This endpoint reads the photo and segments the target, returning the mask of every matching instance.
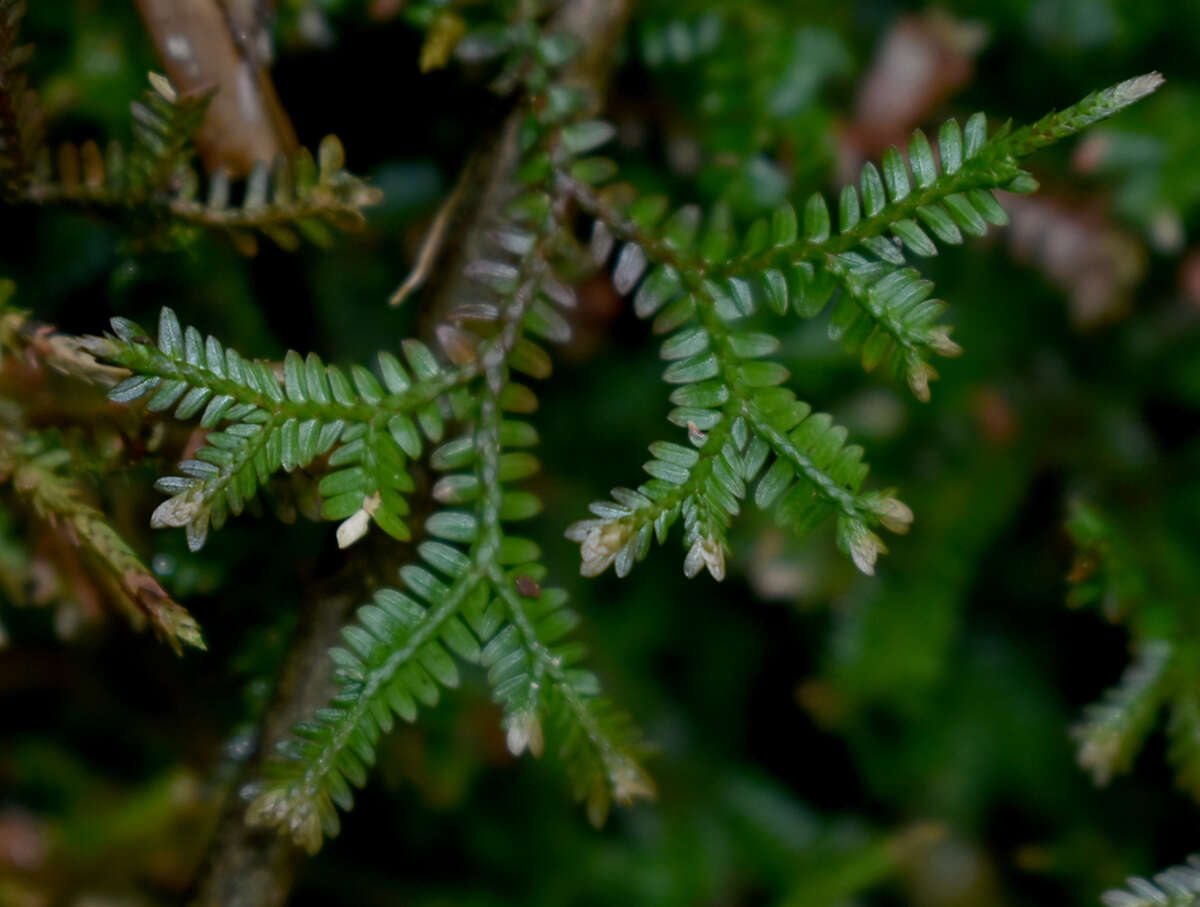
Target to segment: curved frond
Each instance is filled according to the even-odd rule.
[[[349,809],[353,803],[352,788],[364,785],[380,735],[391,730],[396,716],[410,722],[416,719],[418,704],[436,706],[440,687],[457,687],[458,673],[450,651],[475,661],[480,648],[457,614],[465,600],[474,590],[479,577],[460,554],[430,550],[437,543],[426,543],[424,554],[444,571],[438,576],[414,564],[401,573],[409,594],[393,589],[379,589],[372,602],[358,609],[356,622],[343,630],[345,646],[331,650],[339,691],[327,706],[293,728],[293,736],[279,748],[282,758],[269,762],[263,790],[252,804],[246,818],[252,824],[277,826],[310,852],[317,852],[323,837],[335,835],[339,828],[336,808]],[[445,571],[460,570],[447,578]]]
[[[63,467],[71,466],[72,454],[68,449],[44,435],[32,434],[22,436],[11,430],[0,430],[0,480],[8,480],[33,512],[52,526],[61,527],[71,544],[85,552],[117,602],[124,608],[135,626],[143,626],[147,619],[157,635],[179,653],[185,645],[201,649],[205,647],[200,627],[189,612],[166,592],[150,570],[98,509],[86,502],[82,489]]]
[[[315,157],[305,149],[293,157],[256,165],[238,193],[224,170],[212,173],[205,182],[195,170],[192,142],[205,117],[212,94],[180,95],[165,77],[151,72],[145,97],[131,105],[133,140],[127,149],[114,139],[102,149],[95,141],[62,144],[53,152],[41,143],[40,118],[34,114],[32,97],[19,76],[0,74],[12,84],[9,103],[22,105],[6,118],[0,106],[0,129],[10,132],[0,164],[0,174],[13,201],[75,205],[129,222],[137,231],[162,241],[175,241],[189,232],[206,230],[224,234],[248,255],[256,251],[258,236],[266,236],[286,250],[296,249],[303,238],[318,245],[329,245],[334,229],[353,230],[364,225],[363,208],[379,202],[380,192],[346,171],[342,146],[335,136],[325,137]],[[0,99],[7,97],[0,80]],[[5,169],[12,170],[13,176],[2,177]]]
[[[445,369],[424,344],[409,340],[403,345],[407,366],[389,352],[378,355],[380,378],[358,365],[348,374],[315,356],[289,352],[280,371],[263,361],[246,359],[212,337],[203,338],[193,326],[183,330],[171,309],[161,310],[157,344],[127,319],[113,319],[115,335],[89,344],[94,352],[135,372],[109,392],[109,398],[125,404],[146,396],[149,411],[174,410],[175,419],[190,420],[199,415],[199,427],[207,430],[202,447],[180,465],[180,475],[160,479],[156,487],[172,496],[156,510],[151,523],[157,527],[186,527],[193,551],[202,545],[210,525],[219,528],[230,513],[237,515],[274,473],[304,468],[328,453],[328,471],[318,486],[325,518],[345,521],[338,537],[343,547],[360,538],[371,520],[397,539],[408,539],[406,494],[414,487],[405,463],[422,454],[426,441],[440,442],[444,429],[443,405],[449,415],[463,416],[463,401],[448,392],[474,375],[473,369]]]
[[[1088,707],[1081,722],[1071,732],[1078,745],[1077,757],[1080,764],[1091,772],[1096,783],[1103,786],[1115,775],[1129,770],[1152,726],[1167,692],[1166,677],[1171,666],[1172,648],[1166,640],[1149,640],[1139,646],[1134,659],[1116,686],[1107,691],[1101,701]]]
[[[893,147],[884,156],[881,170],[868,162],[857,187],[846,186],[839,199],[837,230],[823,196],[811,196],[801,216],[787,203],[737,237],[726,211],[716,208],[707,218],[693,205],[671,212],[666,198],[595,188],[613,176],[616,165],[596,157],[585,167],[560,168],[559,181],[594,221],[590,252],[599,264],[613,257],[612,282],[618,294],[634,293],[633,308],[641,318],[654,317],[654,332],[673,334],[663,343],[664,381],[673,385],[671,422],[687,429],[691,448],[663,441],[645,468],[652,478],[636,490],[614,489],[615,501],[593,504],[594,517],[570,526],[567,536],[581,543],[583,575],[596,575],[612,564],[622,576],[649,551],[652,534],[661,538],[681,513],[685,518],[686,574],[692,576],[705,566],[717,580],[725,575],[726,534],[748,483],[771,458],[755,493],[760,505],[776,505],[781,523],[802,532],[836,513],[838,544],[866,574],[886,546],[872,529],[880,525],[902,533],[913,520],[910,509],[887,492],[860,493],[867,472],[860,447],[846,444],[846,433],[781,386],[789,376],[782,364],[761,360],[778,346],[771,335],[744,331],[738,323],[761,308],[813,318],[842,290],[830,319],[830,335],[860,357],[867,371],[887,361],[922,401],[937,373],[929,359],[962,352],[939,319],[947,306],[932,297],[933,284],[906,265],[905,251],[922,257],[937,254],[936,240],[954,245],[1007,221],[991,190],[1032,191],[1037,184],[1018,164],[1019,157],[1117,110],[1158,86],[1162,78],[1154,75],[1114,87],[1012,136],[1006,124],[988,138],[986,118],[977,113],[963,126],[949,120],[937,134],[938,154],[922,131],[914,132],[905,156]],[[611,137],[612,129],[598,121],[578,124],[580,147],[590,151]]]

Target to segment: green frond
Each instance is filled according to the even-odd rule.
[[[949,336],[950,329],[937,321],[947,308],[947,303],[931,298],[934,283],[921,277],[916,269],[870,260],[852,252],[832,257],[828,264],[828,273],[838,281],[845,291],[833,308],[830,318],[830,336],[859,357],[865,370],[872,371],[881,364],[890,363],[892,371],[908,385],[918,399],[926,402],[930,399],[929,382],[938,376],[929,360],[936,356],[958,356],[962,350]]]
[[[184,607],[172,599],[130,546],[110,524],[102,513],[84,500],[82,488],[70,476],[71,452],[46,436],[34,433],[23,435],[11,430],[0,430],[0,480],[8,480],[36,515],[51,525],[64,527],[71,543],[86,553],[115,599],[136,626],[142,626],[148,620],[158,636],[179,653],[184,645],[205,649],[200,627]]]
[[[356,622],[342,630],[346,646],[331,650],[339,690],[327,706],[293,728],[293,736],[280,746],[279,758],[268,763],[262,787],[246,814],[248,823],[277,827],[312,854],[319,849],[323,836],[334,836],[340,828],[336,808],[349,809],[352,804],[352,787],[364,786],[380,735],[393,729],[395,715],[411,723],[416,717],[418,704],[437,705],[440,686],[457,687],[458,673],[450,651],[475,661],[480,647],[457,615],[480,581],[478,575],[456,551],[448,560],[443,552],[429,550],[437,543],[425,543],[425,553],[444,570],[440,577],[412,564],[401,573],[409,594],[393,589],[380,589],[371,603],[358,609]]]
[[[597,677],[579,666],[584,649],[563,639],[579,621],[567,606],[565,590],[541,587],[545,572],[536,543],[505,531],[504,525],[528,518],[539,506],[532,495],[505,487],[534,473],[538,462],[524,451],[501,453],[501,446],[525,447],[537,437],[523,422],[501,418],[499,398],[495,399],[495,424],[446,442],[430,454],[431,465],[445,473],[434,488],[435,498],[450,506],[427,517],[424,528],[429,539],[417,548],[423,563],[400,568],[405,590],[381,589],[343,634],[347,646],[332,650],[339,689],[328,707],[294,728],[295,739],[284,744],[249,812],[251,823],[276,827],[313,852],[338,829],[337,810],[351,807],[351,787],[363,785],[380,735],[392,729],[395,715],[414,721],[418,704],[436,705],[439,687],[456,687],[459,673],[450,654],[485,667],[512,754],[543,754],[547,736],[568,770],[577,798],[586,799],[592,821],[601,822],[611,801],[625,802],[652,794],[652,785],[635,760],[640,738],[626,715],[601,696]]]
[[[592,505],[597,519],[583,520],[568,528],[568,537],[581,543],[581,573],[594,576],[613,564],[621,576],[648,552],[653,534],[661,541],[680,514],[684,516],[685,575],[693,576],[705,567],[716,580],[725,577],[726,531],[739,511],[748,483],[762,474],[756,497],[762,507],[773,506],[782,525],[802,534],[837,513],[839,545],[869,574],[884,545],[871,528],[882,524],[895,531],[905,531],[912,515],[902,503],[882,494],[859,494],[867,471],[860,447],[845,445],[846,433],[822,413],[815,416],[782,385],[788,378],[786,367],[767,359],[779,346],[773,335],[746,330],[737,324],[756,310],[757,300],[749,282],[736,277],[718,281],[690,269],[683,257],[696,253],[706,261],[719,260],[733,245],[728,220],[718,211],[703,226],[698,209],[683,207],[664,222],[659,239],[647,236],[667,212],[663,202],[648,198],[630,207],[627,219],[619,216],[592,235],[597,257],[607,257],[618,236],[626,240],[616,255],[612,281],[619,292],[634,291],[634,311],[643,318],[654,316],[655,333],[670,333],[660,353],[669,362],[662,379],[672,385],[670,421],[686,430],[692,448],[664,443],[651,448],[657,457],[644,467],[653,479],[636,490],[614,489],[615,501]],[[915,299],[906,311],[914,311],[925,298],[904,284],[894,291]],[[768,276],[766,284],[777,297],[788,292],[778,279]],[[783,237],[795,228],[784,215],[774,229]],[[924,315],[917,313],[908,322],[913,333]]]
[[[1072,732],[1080,746],[1078,756],[1081,765],[1090,770],[1098,784],[1105,784],[1114,774],[1129,770],[1163,706],[1167,712],[1168,759],[1175,766],[1178,785],[1200,800],[1200,655],[1195,646],[1171,631],[1176,619],[1161,606],[1182,594],[1178,586],[1157,587],[1147,566],[1152,556],[1136,536],[1128,536],[1093,505],[1074,500],[1066,527],[1078,550],[1069,578],[1068,604],[1075,606],[1098,604],[1108,620],[1130,622],[1135,656],[1116,687],[1106,693],[1104,699],[1086,711],[1083,722]]]
[[[229,203],[234,191],[227,173],[219,169],[204,180],[196,173],[192,143],[203,122],[212,94],[182,95],[162,76],[151,72],[145,97],[131,105],[133,139],[128,149],[111,140],[103,150],[91,140],[78,146],[65,142],[53,152],[41,144],[40,118],[19,110],[5,119],[4,100],[11,97],[0,83],[0,178],[6,166],[15,174],[5,180],[10,201],[77,205],[127,222],[136,232],[167,242],[204,230],[225,235],[246,254],[254,254],[259,236],[266,236],[286,250],[296,249],[303,239],[324,246],[332,241],[334,229],[355,230],[365,224],[362,209],[378,202],[381,193],[344,169],[344,150],[334,135],[321,141],[316,159],[305,149],[293,157],[255,165],[246,181],[237,204]],[[0,72],[22,91],[25,82]],[[36,146],[36,160],[26,152]]]
[[[1005,125],[990,136],[982,113],[889,150],[831,203],[818,192],[797,208],[786,203],[742,231],[724,205],[706,212],[614,185],[618,165],[599,152],[617,130],[593,115],[598,105],[565,69],[580,42],[552,30],[577,8],[550,2],[454,5],[418,0],[400,13],[427,32],[419,66],[434,70],[452,59],[496,62],[496,90],[522,89],[516,114],[506,121],[464,254],[469,259],[436,313],[436,350],[414,339],[378,356],[375,368],[329,366],[315,353],[288,352],[279,364],[247,358],[162,310],[155,338],[127,319],[112,319],[113,334],[73,346],[131,374],[112,387],[110,399],[197,425],[195,453],[155,486],[168,496],[153,512],[151,526],[185,528],[191,550],[250,503],[280,471],[310,473],[341,548],[356,542],[374,523],[395,540],[416,541],[414,559],[358,609],[330,654],[334,694],[283,742],[255,785],[246,818],[316,852],[366,783],[382,737],[457,686],[463,669],[484,675],[511,755],[554,753],[593,823],[602,824],[611,805],[655,796],[654,784],[641,764],[646,748],[630,716],[607,697],[572,633],[580,621],[564,590],[553,586],[540,549],[517,525],[541,511],[542,501],[522,483],[538,472],[535,393],[513,376],[545,379],[553,366],[546,344],[566,342],[584,258],[611,266],[612,285],[659,336],[676,438],[652,443],[644,482],[616,490],[566,533],[580,544],[583,575],[628,572],[681,523],[684,575],[725,578],[729,531],[749,499],[797,536],[833,519],[838,547],[867,575],[887,548],[878,530],[906,533],[914,515],[891,491],[868,489],[864,451],[833,418],[797,396],[774,335],[760,328],[768,317],[828,317],[829,334],[870,371],[884,367],[926,401],[938,358],[959,354],[931,282],[909,263],[1007,222],[994,191],[1029,192],[1037,186],[1020,159],[1141,98],[1162,84],[1157,73],[1120,84],[1015,132]],[[132,144],[45,147],[35,101],[18,69],[27,54],[14,44],[23,3],[0,0],[0,192],[13,202],[64,203],[119,219],[150,238],[176,242],[210,230],[251,254],[263,236],[288,250],[358,226],[379,192],[346,171],[342,146],[329,136],[315,153],[258,165],[236,188],[225,173],[199,174],[191,150],[210,96],[182,96],[160,75],[133,109]],[[1171,711],[1171,754],[1183,785],[1200,797],[1200,697],[1186,644],[1164,634],[1135,644],[1136,661],[1076,730],[1081,762],[1101,783],[1129,768],[1162,706]],[[60,470],[65,451],[23,446],[0,427],[0,474],[48,520],[63,520],[172,645],[203,645],[196,626]],[[1200,904],[1200,860],[1104,896],[1109,905]],[[1121,565],[1117,544],[1084,516],[1076,536],[1100,566],[1080,579],[1079,601],[1108,600]],[[650,62],[701,58],[723,40],[721,19],[710,17],[644,43]],[[868,842],[855,829],[854,857],[828,891],[843,895],[900,858],[894,842]],[[844,47],[785,36],[789,53],[821,57],[808,82],[828,77],[847,64]],[[437,508],[415,528],[408,499],[427,465]],[[594,224],[586,253],[571,226],[580,208]],[[784,815],[788,855],[809,829]],[[774,800],[755,799],[748,810],[779,819]],[[819,900],[800,874],[793,896]],[[1140,605],[1146,590],[1131,586],[1120,600]]]
[[[1200,856],[1191,856],[1186,865],[1175,866],[1156,875],[1152,881],[1136,877],[1128,878],[1125,889],[1105,892],[1100,899],[1104,907],[1200,907]]]
[[[937,133],[937,155],[923,131],[914,132],[905,154],[892,147],[880,164],[865,164],[858,186],[846,185],[839,196],[836,223],[823,196],[811,195],[800,217],[788,203],[751,225],[740,240],[727,228],[710,232],[697,243],[700,212],[687,206],[664,220],[669,206],[659,197],[618,202],[592,186],[608,178],[584,179],[574,172],[562,174],[576,200],[600,222],[592,243],[600,258],[606,258],[615,236],[625,239],[613,278],[619,293],[632,289],[646,260],[670,265],[676,273],[702,275],[715,290],[748,313],[759,301],[782,316],[790,310],[807,319],[821,312],[839,287],[845,292],[832,318],[832,333],[872,368],[891,357],[896,370],[922,399],[928,399],[928,382],[937,375],[928,361],[933,355],[957,355],[961,350],[949,337],[949,328],[936,324],[945,304],[928,298],[933,288],[906,265],[905,251],[920,258],[937,254],[938,243],[957,245],[967,236],[983,236],[991,225],[1006,225],[1008,216],[992,195],[993,189],[1032,192],[1037,183],[1018,164],[1019,159],[1123,108],[1161,85],[1161,77],[1154,73],[1094,94],[1077,105],[1012,135],[1007,124],[988,137],[985,115],[975,113],[963,127],[951,119]],[[591,167],[597,176],[612,168]],[[653,306],[653,293],[641,308]]]
[[[1008,141],[1014,155],[1022,156],[1077,133],[1091,125],[1110,117],[1158,90],[1166,81],[1160,72],[1151,72],[1122,82],[1091,94],[1065,110],[1048,114],[1036,123],[1015,132]]]
[[[363,535],[370,520],[397,539],[408,539],[406,494],[413,488],[406,461],[421,455],[426,441],[441,441],[445,415],[462,418],[468,401],[451,391],[474,375],[473,369],[445,369],[426,346],[410,339],[403,344],[407,366],[386,351],[378,356],[381,381],[360,365],[352,367],[349,375],[310,353],[305,359],[293,351],[285,357],[281,374],[265,361],[247,360],[212,337],[204,338],[193,326],[183,330],[171,309],[162,309],[156,344],[134,322],[113,318],[114,335],[89,344],[95,353],[134,372],[110,391],[109,398],[125,404],[146,396],[149,411],[172,410],[180,421],[199,417],[199,426],[209,431],[193,458],[180,463],[181,475],[161,478],[155,487],[171,496],[154,511],[152,526],[187,528],[189,547],[200,548],[211,525],[219,529],[230,513],[237,515],[274,473],[307,467],[328,453],[327,470],[318,487],[324,517],[344,521],[338,536],[343,548]]]
[[[579,42],[571,36],[546,27],[546,20],[557,8],[557,3],[538,0],[513,4],[469,4],[452,10],[439,0],[420,0],[405,9],[405,19],[427,32],[420,54],[419,64],[423,73],[446,65],[452,56],[466,64],[494,63],[500,69],[491,82],[492,91],[506,95],[519,88],[541,92],[557,71],[573,57]]]
[[[128,193],[130,197],[144,197],[159,193],[170,193],[191,175],[187,170],[193,152],[192,143],[205,118],[212,96],[211,92],[192,95],[180,95],[165,76],[151,72],[148,77],[151,85],[140,100],[129,105],[132,121],[132,140],[124,169],[117,167],[107,175],[111,182],[110,191]],[[100,174],[92,172],[95,161],[85,161],[89,171],[81,175],[87,184],[95,183]],[[60,175],[67,178],[69,169],[61,165],[65,159],[60,153]]]
[[[484,490],[477,504],[478,528],[476,553],[484,559],[492,592],[502,605],[507,625],[486,643],[481,659],[488,668],[494,695],[502,707],[510,752],[517,756],[526,749],[540,756],[545,725],[552,745],[567,768],[576,797],[586,801],[589,818],[596,824],[602,823],[613,800],[622,804],[654,796],[654,785],[639,764],[640,735],[627,715],[603,696],[596,676],[578,665],[585,652],[579,644],[562,641],[579,620],[566,606],[566,592],[538,585],[545,575],[536,543],[508,534],[507,524],[524,516],[511,511],[504,485],[529,477],[538,465],[529,455],[504,453],[503,393],[491,393],[483,401],[476,441],[475,473]],[[497,385],[505,378],[501,365],[493,373]]]
[[[1080,765],[1090,771],[1097,785],[1106,785],[1114,775],[1128,771],[1152,727],[1156,716],[1168,692],[1166,681],[1172,665],[1172,647],[1166,640],[1148,640],[1139,645],[1134,658],[1116,686],[1107,691],[1101,701],[1088,707],[1081,722],[1071,732],[1078,745],[1077,757]],[[1200,719],[1198,714],[1191,716],[1194,722]],[[1191,727],[1200,727],[1196,722]]]
[[[230,205],[231,185],[223,170],[209,176],[206,196],[199,198],[199,181],[185,185],[184,190],[169,200],[165,214],[175,221],[192,228],[212,231],[228,236],[244,253],[254,254],[260,233],[288,252],[300,247],[302,239],[324,248],[333,242],[333,230],[354,231],[365,226],[364,208],[377,204],[382,196],[379,190],[345,169],[345,151],[336,136],[328,135],[320,142],[315,159],[311,152],[302,148],[293,158],[279,158],[271,165],[257,163],[244,184],[240,204]]]
[[[617,293],[631,294],[636,315],[654,319],[655,333],[673,333],[663,345],[664,381],[673,384],[671,422],[687,429],[692,448],[663,443],[646,469],[653,478],[636,490],[614,489],[615,501],[593,504],[595,517],[570,526],[567,536],[581,543],[581,573],[593,576],[613,565],[621,576],[648,552],[653,534],[661,540],[680,514],[684,515],[687,576],[705,567],[717,580],[725,576],[725,535],[748,483],[773,455],[755,493],[761,506],[776,504],[780,523],[801,533],[836,513],[838,545],[869,575],[885,545],[872,529],[879,525],[903,533],[913,518],[905,504],[886,493],[859,493],[867,472],[860,447],[846,444],[846,433],[781,386],[789,375],[781,364],[760,360],[777,346],[772,336],[741,331],[734,325],[764,306],[779,315],[816,316],[840,288],[843,292],[830,317],[830,336],[860,357],[868,372],[885,362],[924,401],[937,374],[929,359],[962,352],[939,319],[947,305],[932,298],[933,284],[906,264],[904,250],[921,257],[937,254],[937,242],[956,244],[1008,221],[991,190],[1031,191],[1036,185],[1016,159],[1154,90],[1161,80],[1148,77],[1093,95],[1057,119],[1046,119],[1035,128],[1039,142],[1003,127],[989,139],[983,114],[972,115],[964,128],[950,120],[938,131],[938,154],[922,131],[914,131],[905,156],[893,147],[884,156],[881,170],[868,162],[857,187],[847,186],[839,196],[837,227],[821,194],[811,196],[801,216],[787,203],[753,224],[739,240],[724,209],[715,209],[706,220],[694,205],[674,211],[660,195],[629,200],[629,193],[595,188],[611,178],[616,166],[595,157],[559,169],[559,182],[594,220],[590,251],[598,264],[613,258],[612,281]],[[579,153],[590,152],[610,139],[614,131],[598,120],[570,125],[564,141]]]
[[[751,429],[777,457],[759,479],[755,494],[756,503],[764,509],[774,506],[778,523],[798,534],[809,532],[831,515],[836,515],[837,545],[864,574],[872,575],[877,556],[888,549],[872,529],[878,525],[900,534],[907,532],[913,516],[908,507],[888,493],[859,491],[869,471],[860,446],[845,444],[848,433],[825,413],[812,414],[809,405],[796,401],[791,392],[784,389],[775,394],[759,393],[747,417]]]

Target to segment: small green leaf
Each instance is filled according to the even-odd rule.
[[[649,449],[653,456],[660,460],[688,469],[695,465],[699,458],[699,454],[693,449],[669,442],[659,441],[650,445]]]
[[[512,482],[522,480],[536,473],[540,467],[540,461],[531,454],[523,452],[507,452],[500,457],[498,479],[502,482]]]
[[[423,447],[420,436],[415,425],[411,419],[403,415],[398,414],[389,419],[387,425],[388,431],[395,442],[409,457],[416,458],[420,456]]]
[[[474,516],[468,513],[460,511],[439,511],[429,516],[425,522],[425,528],[428,533],[436,537],[458,542],[470,542],[474,540],[478,531],[478,525]]]
[[[318,485],[318,491],[323,498],[329,498],[348,493],[365,490],[368,486],[368,478],[364,470],[358,466],[327,474],[323,477]]]
[[[669,361],[688,357],[706,351],[709,346],[709,335],[703,328],[696,326],[679,331],[662,344],[660,354],[662,358]]]
[[[908,196],[911,190],[907,168],[900,152],[895,147],[890,147],[884,154],[882,161],[884,181],[888,191],[888,197],[893,203],[901,201]]]
[[[769,269],[763,275],[765,295],[768,306],[778,315],[785,315],[788,309],[789,297],[787,282],[782,272],[776,269]]]
[[[690,205],[679,208],[668,220],[663,228],[663,241],[671,248],[680,252],[686,252],[691,246],[695,239],[700,224],[701,212],[698,206]]]
[[[632,291],[644,272],[648,261],[645,252],[639,244],[630,242],[623,245],[617,257],[613,272],[613,285],[619,295],[625,295]]]
[[[433,451],[430,457],[430,464],[439,471],[449,471],[463,468],[475,460],[476,452],[474,438],[470,436],[465,436],[445,443]]]
[[[804,223],[805,223],[805,239],[812,243],[821,243],[828,239],[830,231],[830,216],[825,200],[820,193],[814,193],[809,199],[805,207]]]
[[[519,521],[528,519],[539,514],[542,509],[541,500],[533,493],[521,491],[508,491],[503,495],[501,504],[500,517],[503,521]]]
[[[664,217],[669,206],[669,199],[664,195],[639,196],[630,206],[628,214],[630,219],[641,229],[647,231],[653,230]]]
[[[868,216],[874,217],[883,209],[887,201],[883,183],[878,170],[871,161],[864,165],[860,178],[860,182],[865,210]]]
[[[174,405],[187,389],[187,382],[176,379],[163,382],[158,388],[147,404],[147,409],[153,412],[165,410]]]
[[[729,336],[729,346],[734,355],[743,359],[753,359],[772,354],[778,350],[780,342],[774,335],[754,332],[737,332]]]
[[[973,189],[968,192],[967,196],[972,205],[987,222],[996,226],[1004,226],[1008,224],[1009,220],[1007,213],[1004,209],[996,200],[991,191],[980,189]]]
[[[682,485],[688,480],[690,473],[688,469],[666,461],[658,460],[652,460],[643,465],[644,470],[653,477],[674,485]]]
[[[303,370],[303,361],[298,352],[290,349],[285,356],[284,364],[285,386],[288,398],[294,402],[303,403],[307,400]]]
[[[891,231],[904,242],[905,246],[918,255],[926,257],[937,255],[937,248],[916,222],[910,219],[903,219],[891,225]]]
[[[771,387],[784,383],[790,375],[787,368],[779,363],[771,361],[746,361],[738,369],[739,376],[744,383],[750,387],[755,388]]]
[[[957,173],[961,168],[963,160],[962,135],[960,127],[957,121],[953,119],[946,120],[940,129],[938,138],[941,163],[943,172],[949,175]]]
[[[611,123],[599,120],[593,120],[570,124],[561,130],[561,141],[568,152],[573,155],[585,154],[606,143],[615,135],[615,129]]]
[[[381,351],[377,357],[380,373],[389,392],[394,393],[401,393],[409,389],[410,383],[408,376],[397,358],[389,352]]]
[[[987,233],[987,224],[979,212],[964,195],[956,193],[948,196],[943,200],[946,208],[957,224],[962,230],[970,235],[980,237]],[[987,198],[991,198],[990,194],[983,193]]]
[[[427,381],[436,377],[441,373],[436,357],[426,345],[417,340],[409,338],[402,341],[402,349],[411,369],[418,380]]]
[[[710,353],[704,355],[691,357],[673,363],[663,372],[663,380],[672,384],[688,384],[693,383],[717,376],[720,372],[720,362],[714,354]]]
[[[160,384],[161,378],[149,376],[134,375],[125,379],[108,393],[108,399],[118,403],[127,403],[137,399],[149,392]]]
[[[891,335],[882,329],[876,328],[863,345],[861,358],[864,369],[869,372],[880,364],[892,348],[894,343]]]
[[[611,159],[603,156],[594,156],[575,161],[570,168],[570,174],[575,180],[588,185],[598,185],[609,181],[617,174],[618,170],[617,164]]]
[[[759,481],[755,493],[755,503],[761,509],[766,509],[770,507],[790,484],[795,474],[793,467],[785,460],[777,459]]]
[[[509,364],[511,368],[537,379],[544,379],[549,377],[552,371],[552,361],[548,353],[541,347],[524,336],[514,346],[509,356]]]
[[[969,160],[977,155],[987,141],[987,129],[986,116],[981,112],[977,112],[968,119],[965,130],[965,158]]]
[[[921,206],[916,210],[919,218],[935,235],[940,240],[948,244],[956,245],[963,243],[963,238],[956,223],[942,206],[935,203]]]
[[[359,365],[355,364],[351,366],[351,375],[355,386],[363,400],[370,404],[377,404],[385,395],[385,390],[371,372]]]
[[[169,356],[176,357],[182,356],[184,352],[184,346],[183,333],[179,322],[173,310],[167,307],[163,307],[160,313],[158,343],[160,350]]]
[[[909,144],[909,164],[912,170],[914,179],[918,187],[925,188],[933,184],[936,180],[938,175],[937,168],[929,142],[922,130],[918,129],[913,132]]]
[[[858,224],[861,214],[858,193],[852,185],[847,185],[842,188],[839,200],[839,216],[840,232],[844,234],[852,230]]]
[[[779,248],[791,245],[796,242],[798,226],[797,217],[795,211],[790,204],[785,203],[776,208],[771,219],[771,240],[774,247]]]
[[[640,318],[648,318],[656,312],[665,304],[675,298],[682,289],[680,274],[671,265],[661,265],[653,270],[642,283],[634,298],[634,312]]]
[[[331,178],[345,167],[345,152],[340,140],[334,135],[327,135],[321,141],[318,147],[318,164],[320,177],[323,182]]]
[[[686,384],[673,390],[669,398],[671,403],[680,406],[703,407],[715,407],[723,405],[729,399],[729,388],[722,382],[713,381],[709,382]]]
[[[497,562],[504,566],[512,566],[528,564],[538,561],[541,557],[542,552],[539,546],[531,540],[513,536],[505,536],[502,540],[496,556]]]

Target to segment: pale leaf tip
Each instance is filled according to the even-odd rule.
[[[336,532],[336,538],[339,549],[344,549],[352,545],[366,535],[369,528],[371,518],[379,509],[381,505],[381,494],[377,492],[371,496],[363,498],[362,506],[340,524]]]
[[[632,528],[623,522],[617,521],[590,527],[585,533],[581,543],[581,576],[592,577],[602,574],[615,559],[627,540]]]
[[[1153,71],[1125,81],[1114,87],[1113,94],[1124,104],[1131,104],[1153,93],[1165,83],[1165,78],[1160,71]]]
[[[176,102],[178,98],[177,92],[168,77],[162,74],[152,71],[148,73],[148,79],[153,89],[157,93],[165,100],[172,104]]]
[[[613,790],[613,797],[620,805],[628,805],[637,800],[653,800],[657,795],[654,783],[638,763],[627,757],[609,771]]]
[[[161,502],[152,513],[150,523],[151,527],[155,529],[185,527],[197,517],[202,503],[189,495],[184,494],[174,496]]]
[[[707,570],[714,580],[721,582],[726,576],[725,553],[721,542],[717,539],[705,537],[697,539],[690,548],[685,558],[684,565],[684,573],[687,578],[694,578],[702,568]]]
[[[540,720],[534,712],[522,712],[512,717],[507,730],[506,739],[507,748],[513,756],[520,756],[526,749],[536,758],[540,758],[544,751],[544,735]]]
[[[873,510],[881,524],[890,531],[897,534],[904,534],[908,532],[913,522],[914,516],[912,510],[905,503],[894,497],[884,498]]]

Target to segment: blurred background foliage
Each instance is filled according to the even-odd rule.
[[[643,189],[667,190],[675,200],[726,201],[740,220],[838,184],[911,130],[976,110],[1024,121],[1122,78],[1160,68],[1169,82],[1157,95],[1077,142],[1032,161],[1044,192],[1011,201],[1011,228],[929,263],[966,355],[945,365],[931,404],[919,405],[901,387],[869,377],[825,338],[825,320],[785,323],[784,355],[796,388],[868,446],[877,485],[898,485],[918,518],[872,580],[835,555],[829,530],[797,544],[753,512],[733,530],[734,566],[726,583],[684,582],[672,553],[655,554],[627,580],[577,578],[577,551],[559,532],[611,486],[633,477],[666,412],[652,340],[602,277],[585,286],[574,338],[541,394],[543,545],[551,572],[574,596],[597,670],[655,741],[659,803],[617,812],[601,832],[588,827],[551,766],[508,757],[482,678],[382,744],[379,769],[337,838],[303,869],[292,903],[455,905],[1087,905],[1130,873],[1151,873],[1198,848],[1199,715],[1178,704],[1200,691],[1200,530],[1200,92],[1200,4],[1146,0],[963,0],[954,3],[643,0],[621,46],[608,107],[624,172]],[[208,651],[179,658],[105,616],[88,589],[60,577],[21,513],[0,500],[0,709],[0,904],[149,904],[175,901],[186,891],[270,689],[299,605],[338,560],[328,526],[241,518],[191,555],[181,533],[148,533],[153,457],[121,470],[113,457],[93,464],[101,503],[168,590],[205,626]],[[218,238],[199,237],[172,251],[146,252],[97,219],[48,209],[0,209],[0,272],[18,282],[19,304],[71,333],[99,332],[113,313],[151,324],[161,304],[250,355],[314,349],[330,362],[362,361],[383,344],[423,329],[419,300],[394,310],[383,303],[410,267],[431,219],[471,150],[508,112],[473,65],[417,68],[439,2],[286,0],[279,4],[273,77],[303,146],[338,133],[351,165],[383,191],[364,232],[290,256],[266,244],[248,259]],[[129,105],[158,63],[132,4],[110,0],[33,2],[23,35],[38,46],[30,67],[57,140],[127,135]],[[1069,729],[1128,665],[1131,640],[1169,639],[1178,673],[1169,735],[1145,720],[1146,746],[1127,755],[1131,771],[1100,788],[1078,763]]]

